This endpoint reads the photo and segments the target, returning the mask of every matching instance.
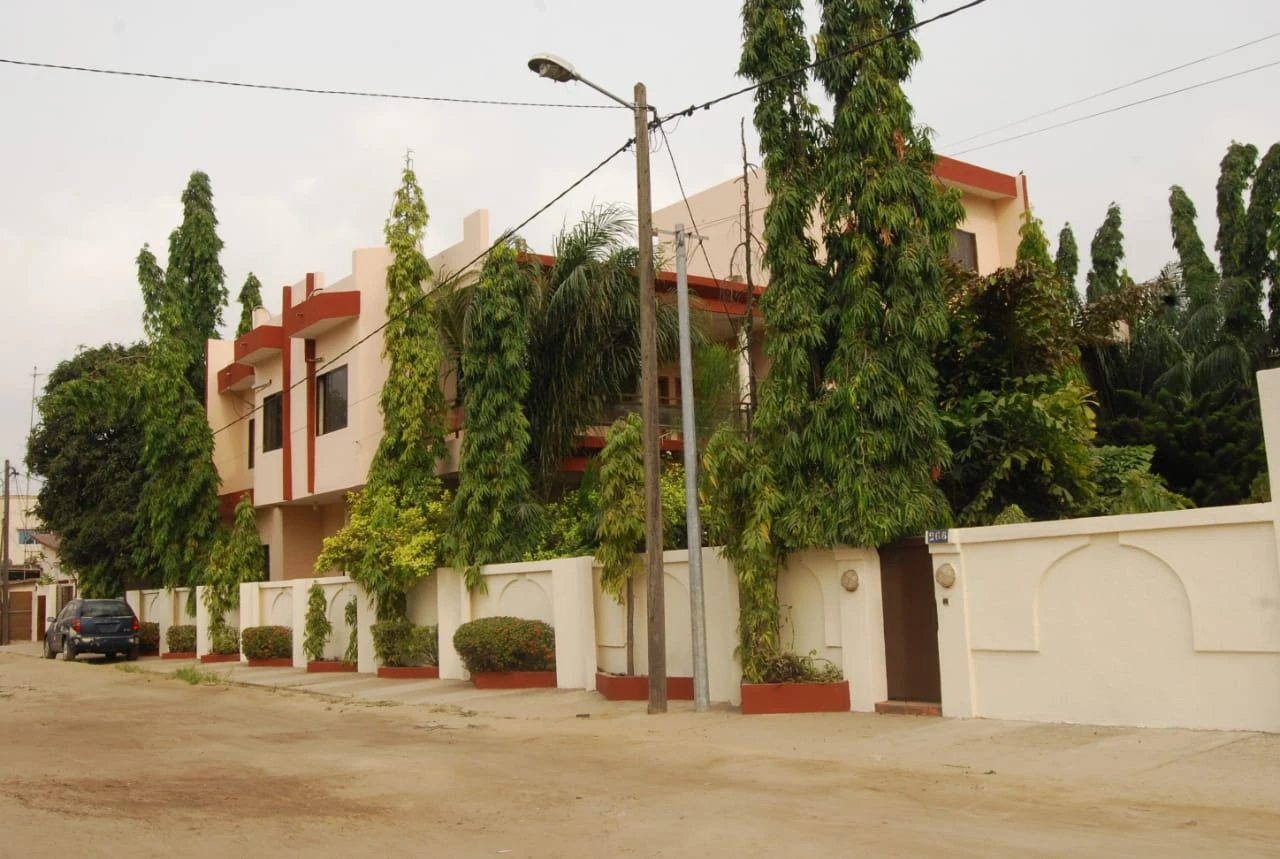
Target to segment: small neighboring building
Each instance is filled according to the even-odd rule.
[[[75,580],[62,571],[58,551],[59,537],[44,527],[35,514],[36,496],[14,495],[10,499],[9,544],[9,567],[2,572],[9,578],[9,635],[12,642],[42,640],[45,628],[45,618],[54,614],[75,595]]]
[[[351,273],[330,285],[318,272],[282,288],[279,315],[258,308],[252,330],[232,340],[207,341],[206,411],[215,435],[214,461],[221,479],[220,503],[222,518],[228,523],[241,496],[250,495],[255,506],[269,580],[313,577],[323,539],[338,532],[347,520],[347,494],[362,487],[383,430],[378,398],[387,375],[381,331],[385,321],[385,278],[392,256],[386,247],[354,250]],[[742,240],[740,180],[731,180],[689,197],[712,266],[700,252],[689,254],[690,291],[695,307],[705,311],[707,337],[731,344],[740,335],[748,298],[737,246]],[[937,172],[939,182],[961,190],[967,217],[956,233],[952,256],[985,274],[1014,261],[1020,226],[1027,210],[1026,180],[941,157]],[[463,220],[463,240],[428,259],[435,272],[460,272],[491,245],[487,211],[478,209]],[[675,364],[659,367],[660,416],[666,449],[679,450],[680,372]],[[462,419],[454,372],[446,365],[440,377],[446,399],[454,404],[446,453],[437,469],[447,482],[457,477]],[[565,472],[584,470],[589,456],[603,446],[604,427],[587,431],[574,454],[561,463]],[[655,226],[668,230],[681,221],[692,228],[683,202],[654,212]],[[752,183],[752,233],[760,237],[767,196],[761,180]],[[758,333],[749,350],[757,377],[768,371]],[[768,279],[756,253],[752,271],[757,299]],[[675,273],[657,272],[658,292],[674,292]]]

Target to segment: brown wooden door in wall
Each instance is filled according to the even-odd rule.
[[[45,636],[47,625],[46,619],[49,615],[47,613],[47,598],[44,594],[37,596],[37,606],[36,615],[34,619],[38,641],[43,641]]]
[[[11,641],[30,641],[32,637],[32,591],[9,591],[9,633]]]
[[[888,699],[894,701],[941,702],[937,629],[938,623],[932,576],[932,564],[927,546],[920,540],[898,542],[880,548]]]

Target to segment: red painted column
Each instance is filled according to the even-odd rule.
[[[307,411],[306,468],[307,494],[315,494],[315,461],[316,429],[315,423],[316,415],[316,348],[314,339],[305,339],[304,344],[304,359],[306,366],[306,407]],[[315,273],[306,273],[306,297],[310,299],[315,289]]]
[[[291,412],[292,398],[291,394],[292,382],[291,367],[292,345],[291,339],[286,338],[282,348],[282,413],[283,471],[282,475],[283,497],[285,501],[293,500],[292,473],[292,451]],[[283,290],[282,307],[287,311],[292,305],[292,286],[284,286]]]

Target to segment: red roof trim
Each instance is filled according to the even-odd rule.
[[[1016,198],[1018,194],[1017,177],[997,172],[972,164],[938,154],[935,165],[935,176],[944,181],[1009,198]]]

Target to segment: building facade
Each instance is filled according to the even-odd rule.
[[[387,374],[381,332],[385,320],[385,276],[392,257],[387,247],[354,250],[351,273],[331,285],[317,272],[281,289],[278,315],[259,308],[251,331],[233,340],[208,341],[207,414],[214,433],[222,517],[229,522],[237,501],[247,493],[255,505],[270,580],[284,580],[338,572],[314,569],[324,538],[335,534],[347,520],[347,494],[362,487],[382,432],[379,395]],[[688,263],[691,296],[709,339],[742,345],[748,302],[743,246],[746,234],[741,180],[729,180],[690,197],[691,219],[683,201],[654,212],[654,223],[661,231],[696,222],[706,245],[695,253],[691,247]],[[940,157],[936,175],[942,184],[962,192],[966,216],[956,233],[952,256],[984,274],[1014,263],[1020,227],[1028,209],[1026,179]],[[488,213],[482,209],[465,217],[462,241],[428,260],[435,272],[459,272],[490,246]],[[659,367],[660,412],[666,450],[679,450],[679,368],[673,364]],[[574,454],[561,464],[565,471],[583,471],[590,455],[603,446],[604,426],[587,430]],[[747,397],[747,354],[758,378],[768,371],[757,318],[750,349],[742,349],[743,396]],[[462,412],[454,408],[447,454],[438,469],[446,478],[457,473]],[[760,237],[768,198],[761,180],[751,187],[750,233]],[[757,299],[769,279],[754,252],[751,277]],[[659,293],[675,292],[675,273],[663,270],[656,275]],[[441,381],[448,401],[457,400],[453,376],[447,367]]]

